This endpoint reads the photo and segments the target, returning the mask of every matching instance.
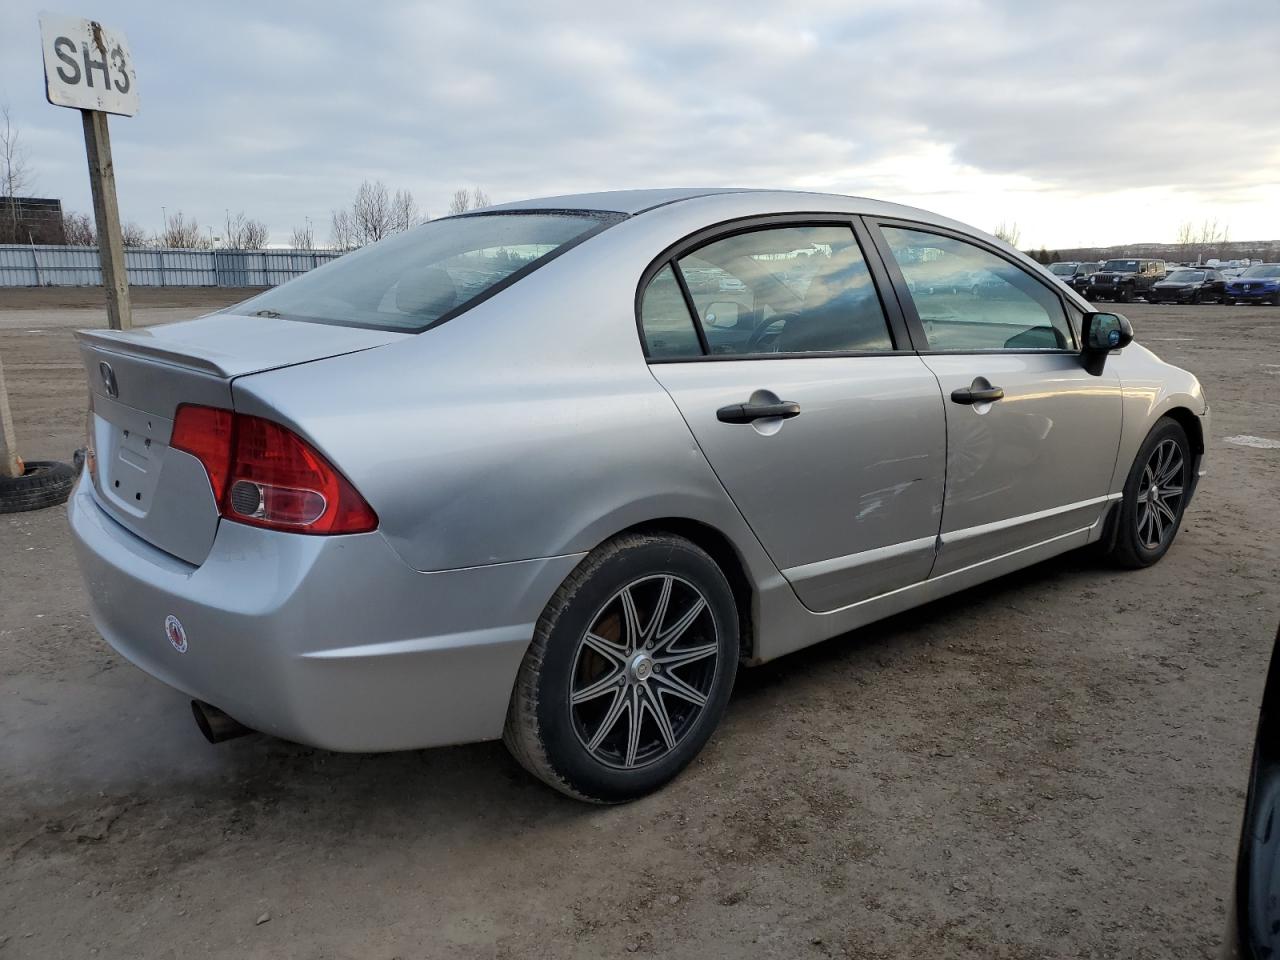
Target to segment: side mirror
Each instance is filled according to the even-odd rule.
[[[1107,355],[1113,350],[1121,349],[1133,341],[1133,330],[1129,320],[1120,314],[1091,312],[1085,314],[1082,326],[1083,349],[1082,354],[1086,368],[1092,375],[1100,375]]]
[[[738,302],[730,301],[718,301],[710,303],[704,314],[704,320],[709,326],[731,328],[738,324],[741,306]]]

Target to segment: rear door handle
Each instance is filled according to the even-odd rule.
[[[798,403],[789,401],[779,401],[766,403],[755,403],[751,402],[727,405],[718,409],[716,415],[719,422],[739,424],[747,424],[759,419],[774,418],[789,419],[797,416],[802,412]]]
[[[956,403],[969,405],[974,404],[998,401],[1004,397],[1004,392],[1002,388],[988,385],[983,386],[976,382],[968,388],[958,388],[952,391],[951,400]]]

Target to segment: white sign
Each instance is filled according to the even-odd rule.
[[[135,68],[123,34],[105,27],[96,21],[44,13],[40,18],[47,98],[53,105],[132,116],[139,110]]]

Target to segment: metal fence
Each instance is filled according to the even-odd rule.
[[[341,255],[339,251],[321,250],[278,249],[255,251],[160,248],[129,248],[124,252],[130,286],[176,286],[269,287],[298,276]],[[37,245],[0,245],[0,287],[41,286],[101,286],[98,247]]]

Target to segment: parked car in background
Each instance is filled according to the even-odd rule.
[[[1234,302],[1280,304],[1280,264],[1256,264],[1245,269],[1239,277],[1227,279],[1225,285],[1224,298],[1226,302]]]
[[[553,787],[579,799],[619,803],[658,788],[697,756],[724,714],[740,664],[760,663],[1075,548],[1096,544],[1120,566],[1149,567],[1169,551],[1201,473],[1210,410],[1198,379],[1136,343],[1126,318],[1097,311],[1007,244],[948,218],[887,202],[811,193],[690,189],[625,191],[523,201],[432,221],[357,251],[215,315],[130,331],[83,330],[78,336],[90,393],[89,450],[68,514],[94,624],[119,653],[188,696],[209,739],[250,729],[337,751],[401,750],[503,737],[519,763]],[[696,269],[733,278],[735,294],[692,291],[683,278]],[[459,288],[462,269],[492,277],[485,288]],[[1122,592],[1110,574],[1090,582]]]
[[[1092,275],[1100,269],[1102,263],[1095,261],[1081,262],[1075,274],[1066,281],[1067,285],[1073,290],[1082,296],[1086,294]]]
[[[1225,281],[1221,273],[1215,269],[1185,268],[1178,268],[1167,274],[1165,278],[1152,285],[1145,299],[1152,303],[1164,302],[1197,304],[1207,301],[1221,302],[1224,295]]]
[[[1135,258],[1120,258],[1106,261],[1091,277],[1087,286],[1087,295],[1090,300],[1111,300],[1127,302],[1140,296],[1145,296],[1154,284],[1164,278],[1166,272],[1163,260]]]
[[[1049,272],[1073,289],[1081,293],[1088,282],[1088,278],[1098,269],[1099,264],[1095,262],[1062,261],[1049,264],[1047,268]]]

